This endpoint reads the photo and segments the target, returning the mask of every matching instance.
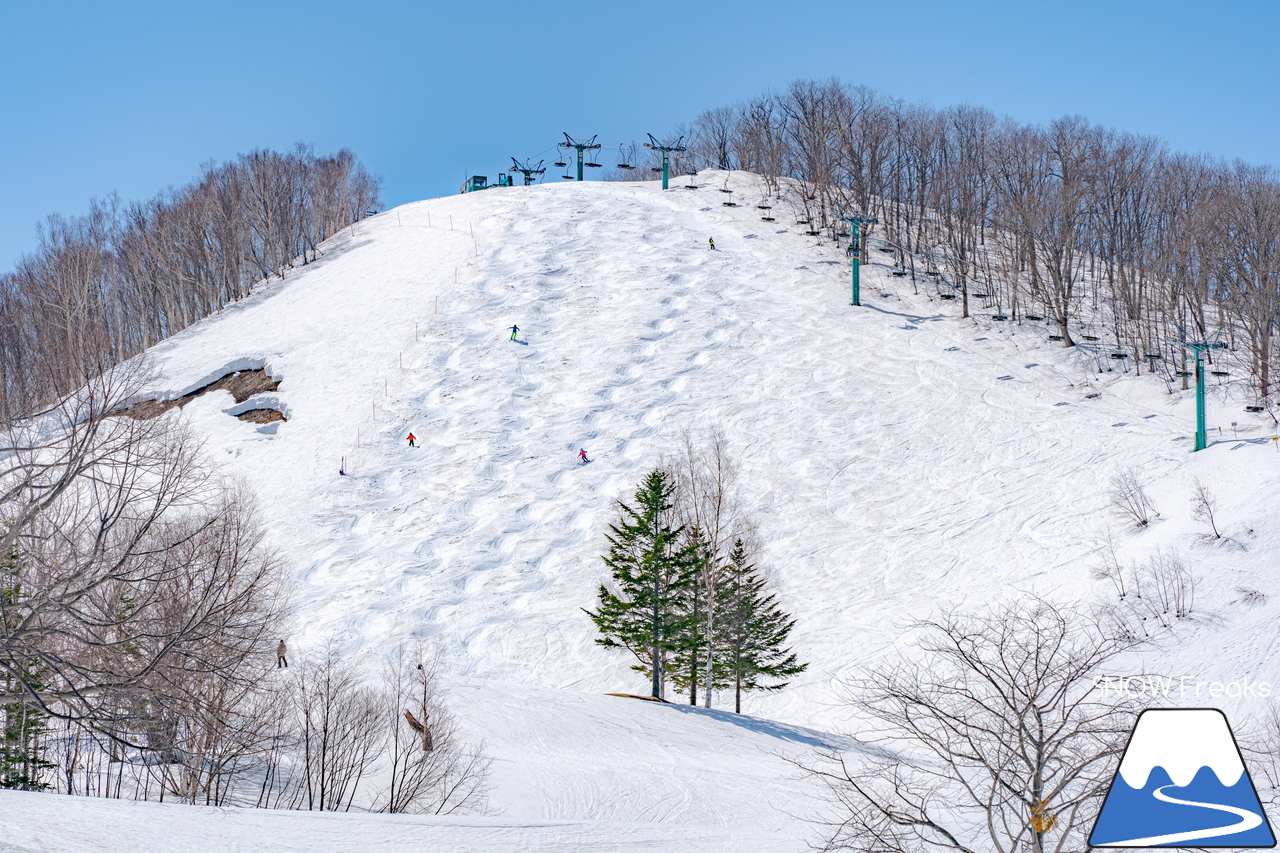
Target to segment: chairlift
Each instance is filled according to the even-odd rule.
[[[891,248],[885,247],[881,247],[879,250],[882,252],[892,254],[895,250]]]
[[[1175,375],[1181,377],[1189,377],[1193,375],[1192,371],[1178,370],[1180,371],[1175,371]]]
[[[939,298],[943,300],[952,300],[956,299],[955,294],[939,294]]]
[[[584,166],[588,167],[597,168],[601,168],[603,164],[596,162],[584,162]]]
[[[993,321],[1006,321],[1009,319],[1007,315],[999,314],[995,314],[990,316]]]
[[[972,295],[978,299],[985,299],[989,298],[990,294],[986,293],[976,292]]]
[[[1147,353],[1143,356],[1148,360],[1154,361],[1163,359],[1162,354],[1156,353]]]
[[[626,163],[618,163],[617,168],[624,170],[632,170],[635,168],[631,165]]]
[[[820,236],[822,231],[817,230],[809,230],[804,233],[808,236]]]
[[[1049,335],[1048,338],[1049,341],[1060,342],[1064,340],[1063,336],[1059,335]]]
[[[1245,407],[1245,411],[1251,413],[1260,413],[1265,411],[1265,407],[1260,405],[1250,405]]]
[[[1122,360],[1127,358],[1129,354],[1122,352],[1114,352],[1110,354],[1110,358],[1117,360]]]
[[[1034,322],[1038,322],[1043,320],[1044,318],[1039,316],[1033,315],[1024,315],[1024,319],[1028,321]]]
[[[567,162],[561,161],[555,161],[554,166],[558,168],[564,168],[568,166]]]
[[[757,204],[757,208],[761,210],[771,210],[771,206],[766,203],[762,203],[758,205]]]
[[[933,277],[937,277],[941,275],[940,271],[934,270],[926,270],[925,275]]]
[[[1230,372],[1223,370],[1214,370],[1210,371],[1211,375],[1222,377],[1228,376]]]
[[[1095,342],[1099,340],[1099,337],[1095,336],[1087,335],[1082,335],[1082,339],[1086,341]]]
[[[730,201],[722,202],[722,206],[729,207],[738,207],[737,203]]]
[[[891,275],[895,277],[904,277],[908,274],[904,271],[896,270],[891,272]]]

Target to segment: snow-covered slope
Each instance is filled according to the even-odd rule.
[[[1264,539],[1249,552],[1197,551],[1191,562],[1241,572],[1242,583],[1265,564],[1274,536],[1254,495],[1275,494],[1280,457],[1265,441],[1228,442],[1189,456],[1190,400],[1170,397],[1158,382],[1112,373],[1101,387],[1076,357],[1047,343],[1045,326],[956,320],[954,304],[928,300],[878,266],[864,268],[865,308],[849,307],[847,269],[834,247],[817,248],[789,222],[761,223],[753,207],[723,208],[716,188],[727,179],[745,197],[756,183],[749,175],[706,178],[698,191],[602,183],[510,188],[412,204],[377,216],[331,242],[324,259],[154,348],[161,392],[176,396],[238,365],[263,364],[282,384],[275,395],[290,421],[261,427],[235,420],[229,394],[208,394],[185,408],[213,452],[253,483],[274,538],[297,569],[303,642],[336,633],[353,654],[412,635],[442,638],[463,675],[598,692],[637,684],[623,657],[597,648],[581,607],[593,601],[605,524],[682,430],[719,424],[740,455],[749,503],[761,529],[783,602],[800,618],[795,641],[812,669],[790,690],[752,703],[760,713],[809,724],[839,725],[833,687],[856,665],[874,659],[900,635],[893,627],[942,603],[978,606],[1015,588],[1051,597],[1080,598],[1097,592],[1089,573],[1108,525],[1106,482],[1122,465],[1141,468],[1170,522],[1122,543],[1138,552],[1160,543],[1188,546],[1188,480],[1200,475],[1224,500],[1220,516]],[[580,446],[595,462],[575,465]]]
[[[696,849],[719,853],[802,853],[817,829],[805,819],[821,812],[817,789],[788,761],[820,748],[849,748],[846,741],[806,729],[732,714],[612,697],[462,678],[449,684],[450,705],[494,759],[491,775],[493,816],[407,816],[304,813],[247,809],[211,809],[0,791],[0,853],[56,853],[89,850],[111,853],[269,851],[526,851],[682,851]]]
[[[1211,399],[1211,422],[1226,427],[1225,439],[1193,457],[1188,450],[1193,404],[1151,379],[1090,371],[1086,353],[1052,346],[1043,325],[957,319],[958,309],[875,264],[863,268],[864,308],[849,306],[848,268],[836,246],[819,246],[784,217],[767,224],[755,214],[756,178],[737,173],[703,176],[698,190],[600,183],[508,188],[412,204],[375,216],[326,244],[324,258],[154,348],[157,395],[175,397],[237,368],[264,366],[282,385],[271,395],[236,406],[226,391],[201,396],[183,410],[214,456],[253,485],[272,537],[296,572],[299,649],[333,635],[350,655],[373,654],[410,635],[439,639],[449,650],[460,695],[480,684],[491,699],[458,709],[463,726],[487,737],[500,769],[495,805],[518,818],[708,822],[712,813],[748,816],[789,784],[777,768],[710,803],[680,801],[699,786],[678,775],[672,752],[673,793],[646,800],[661,772],[624,745],[614,779],[594,751],[610,739],[561,730],[546,691],[581,709],[584,732],[632,725],[591,712],[603,691],[644,689],[623,656],[598,648],[582,607],[593,604],[606,523],[683,431],[719,426],[739,455],[746,492],[783,605],[798,618],[794,645],[812,667],[783,693],[748,699],[747,710],[764,717],[837,731],[856,726],[841,700],[841,681],[903,640],[905,620],[951,605],[977,608],[1008,594],[1083,601],[1108,594],[1090,575],[1111,526],[1123,559],[1142,559],[1158,547],[1179,549],[1201,578],[1196,619],[1147,661],[1161,671],[1209,680],[1280,679],[1272,605],[1234,604],[1237,586],[1269,591],[1278,530],[1265,506],[1280,492],[1280,458],[1268,427]],[[1140,535],[1124,532],[1108,512],[1107,480],[1118,468],[1139,468],[1164,516]],[[1188,501],[1195,476],[1220,496],[1219,516],[1238,545],[1209,547],[1196,540]],[[261,403],[280,407],[289,422],[256,426],[230,416]],[[723,748],[729,768],[772,748],[731,737]],[[515,710],[540,708],[524,737],[500,738]],[[720,186],[736,187],[742,207],[723,207]],[[647,743],[666,744],[669,736],[645,723]],[[581,446],[595,461],[575,464]]]

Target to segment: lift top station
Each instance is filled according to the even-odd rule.
[[[505,173],[499,173],[497,181],[489,185],[487,176],[477,175],[469,177],[462,186],[460,192],[462,194],[497,187],[509,187],[513,186],[513,177]]]

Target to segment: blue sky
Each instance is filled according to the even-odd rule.
[[[205,2],[6,2],[0,8],[0,271],[35,245],[35,224],[51,213],[82,214],[90,198],[116,192],[124,199],[144,198],[193,178],[200,163],[260,147],[284,148],[303,140],[323,153],[350,146],[385,181],[384,198],[390,205],[454,192],[466,173],[495,174],[516,157],[540,155],[567,132],[613,142],[660,134],[709,107],[728,104],[803,77],[838,78],[937,106],[969,101],[1032,123],[1075,112],[1102,124],[1163,137],[1175,148],[1280,164],[1280,2],[1035,2],[784,2],[590,3],[273,0]]]

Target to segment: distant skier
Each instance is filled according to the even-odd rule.
[[[708,243],[709,241],[709,246],[711,250],[715,250],[716,246],[715,248],[714,238],[710,237],[709,236]]]
[[[580,449],[578,456],[579,456],[580,464],[586,464],[590,461],[587,456],[585,449]]]
[[[416,436],[412,433],[410,433],[407,438],[409,447],[416,447],[415,440]]]
[[[287,657],[287,647],[284,639],[281,639],[278,644],[277,649],[277,668],[288,668]]]
[[[854,246],[851,244],[849,244],[846,249],[845,254],[847,258],[852,258],[854,254]]]
[[[511,327],[511,332],[510,341],[517,341],[518,328],[517,324]]]

